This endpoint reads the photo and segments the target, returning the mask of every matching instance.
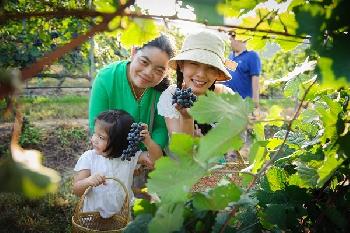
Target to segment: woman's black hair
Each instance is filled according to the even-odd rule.
[[[178,65],[177,64],[176,73],[176,82],[177,88],[182,89],[183,79],[184,79],[183,74],[183,73]],[[214,91],[215,89],[215,80],[214,83],[208,88],[210,91]]]
[[[134,123],[134,119],[130,114],[123,110],[108,110],[100,113],[96,119],[105,123],[107,123],[107,127],[108,141],[107,146],[104,152],[108,152],[106,157],[111,158],[118,158],[122,155],[122,151],[127,148],[128,144],[127,137],[129,132],[131,128],[131,124]]]
[[[145,44],[141,47],[136,50],[142,50],[143,48],[150,47],[154,47],[159,49],[162,51],[166,52],[169,57],[170,58],[174,57],[175,53],[175,50],[174,45],[171,41],[169,37],[163,34],[160,35],[160,36],[149,42]],[[169,84],[170,86],[170,81],[168,77],[164,77],[161,82],[154,87],[154,89],[161,92],[168,88]]]
[[[138,48],[138,50],[141,49],[148,47],[154,47],[159,49],[162,51],[166,52],[169,57],[170,58],[171,58],[175,55],[175,51],[174,46],[169,37],[163,34],[160,35],[160,36],[150,41],[142,46],[143,47]]]

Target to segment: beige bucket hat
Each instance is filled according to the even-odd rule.
[[[225,59],[224,54],[224,42],[219,36],[212,32],[208,31],[200,31],[200,32],[187,36],[184,42],[180,53],[173,58],[169,62],[169,66],[174,69],[178,68],[177,67],[177,61],[181,61],[186,60],[194,61],[213,66],[217,68],[225,74],[221,76],[216,81],[226,81],[231,79],[231,76],[226,67],[234,71],[237,65],[235,62],[233,62]]]

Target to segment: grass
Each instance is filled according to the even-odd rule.
[[[44,96],[22,97],[19,98],[18,102],[21,103],[22,112],[31,122],[36,121],[51,119],[80,119],[82,118],[87,119],[88,115],[88,96],[80,95],[68,95],[64,96]],[[5,122],[13,122],[13,117],[6,119],[0,119],[0,123]],[[5,109],[5,103],[3,100],[0,104],[0,109]]]

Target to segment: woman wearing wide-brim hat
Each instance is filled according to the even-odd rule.
[[[221,84],[217,84],[216,81],[226,81],[232,79],[226,68],[228,64],[230,69],[235,69],[235,64],[228,63],[224,57],[224,50],[225,46],[224,42],[218,35],[213,32],[207,31],[202,31],[197,33],[189,35],[185,40],[179,54],[170,60],[169,66],[176,70],[177,80],[177,84],[169,86],[161,95],[158,104],[158,113],[165,117],[166,124],[170,135],[174,132],[186,133],[192,135],[199,136],[206,133],[211,127],[207,125],[201,125],[197,124],[188,112],[188,108],[183,108],[177,104],[172,104],[172,97],[175,92],[176,88],[191,88],[194,94],[198,96],[203,95],[209,90],[218,93],[233,93],[231,89]]]

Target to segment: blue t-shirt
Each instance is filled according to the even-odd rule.
[[[261,64],[260,59],[257,53],[253,51],[244,51],[236,57],[233,52],[229,55],[229,59],[236,62],[238,65],[235,71],[227,70],[231,73],[232,79],[224,83],[227,86],[231,88],[234,92],[238,92],[243,99],[248,96],[252,98],[252,76],[259,76],[261,69]]]

